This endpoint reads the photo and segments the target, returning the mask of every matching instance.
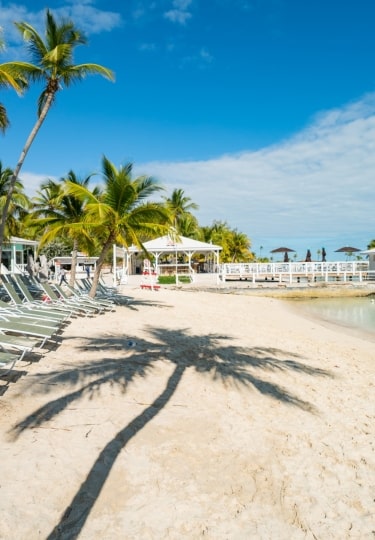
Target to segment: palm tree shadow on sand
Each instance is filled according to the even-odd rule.
[[[194,368],[197,372],[211,375],[213,380],[231,381],[235,384],[257,389],[264,396],[291,406],[297,407],[308,413],[317,413],[313,405],[301,399],[283,387],[263,379],[260,373],[269,371],[292,372],[313,376],[333,377],[331,372],[306,365],[295,356],[284,358],[292,355],[278,349],[247,349],[230,344],[228,337],[214,334],[203,336],[190,336],[187,330],[171,330],[148,328],[152,341],[138,341],[132,355],[120,358],[105,358],[99,361],[75,363],[71,368],[37,376],[32,383],[47,392],[49,387],[57,384],[74,387],[73,391],[46,404],[27,417],[13,428],[11,433],[15,439],[25,430],[35,428],[55,417],[73,402],[89,394],[93,399],[102,386],[107,384],[118,385],[126,392],[127,386],[138,377],[151,376],[155,362],[162,360],[172,363],[175,367],[161,394],[137,416],[115,435],[102,449],[84,481],[78,489],[74,497],[63,512],[59,522],[46,538],[50,539],[76,539],[81,532],[118,456],[130,440],[160,412],[171,399],[187,368]],[[125,345],[123,338],[95,338],[79,351],[100,348],[110,356],[111,350],[124,350]],[[129,355],[128,348],[125,355]],[[42,378],[44,385],[40,384]]]

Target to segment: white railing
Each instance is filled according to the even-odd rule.
[[[347,281],[355,279],[361,281],[368,278],[369,263],[366,261],[352,261],[340,262],[292,262],[286,263],[282,262],[278,263],[225,263],[220,265],[219,271],[220,279],[225,282],[228,279],[245,279],[254,281],[261,280],[269,280],[283,281],[318,280],[329,281],[330,279]]]

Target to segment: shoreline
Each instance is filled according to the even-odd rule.
[[[133,300],[113,312],[90,319],[78,318],[64,332],[61,345],[25,367],[0,398],[1,479],[0,538],[68,538],[126,540],[201,539],[218,540],[247,538],[289,540],[310,538],[371,539],[373,530],[374,426],[373,418],[374,366],[373,343],[309,319],[289,308],[287,303],[271,297],[206,291],[178,291],[167,288],[153,291],[125,286],[122,291]]]
[[[354,297],[370,296],[375,295],[375,284],[361,284],[361,285],[349,283],[343,284],[317,284],[308,286],[292,285],[285,285],[281,286],[273,285],[267,285],[260,287],[249,285],[243,282],[233,282],[231,287],[226,284],[217,285],[197,284],[193,285],[189,284],[169,285],[160,285],[164,289],[189,291],[194,292],[198,291],[213,292],[225,294],[244,294],[264,297],[297,299],[304,298],[308,299],[319,298]]]
[[[320,323],[324,326],[340,333],[349,333],[354,337],[362,338],[371,342],[375,342],[375,333],[334,320],[312,312],[302,306],[298,306],[298,301],[305,301],[317,299],[356,298],[363,298],[375,296],[375,284],[358,286],[351,286],[339,284],[331,286],[316,286],[307,288],[293,287],[286,289],[281,289],[269,286],[267,289],[259,289],[243,287],[239,286],[231,288],[200,287],[178,286],[173,285],[169,286],[162,286],[163,288],[177,291],[196,292],[205,291],[203,292],[231,295],[251,296],[269,298],[285,301],[285,305],[294,313],[304,318]]]

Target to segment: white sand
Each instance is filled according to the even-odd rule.
[[[61,538],[89,540],[208,539],[216,540],[269,539],[375,539],[375,417],[374,393],[375,343],[298,316],[279,300],[252,296],[161,289],[157,292],[127,288],[127,293],[135,299],[131,305],[118,307],[115,313],[74,321],[63,333],[62,345],[31,364],[16,368],[25,373],[9,385],[0,400],[0,503],[0,539],[24,540]]]

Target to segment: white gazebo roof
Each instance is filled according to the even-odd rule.
[[[213,252],[222,250],[221,246],[209,243],[199,241],[182,236],[178,236],[175,240],[167,235],[154,239],[143,244],[146,250],[151,253],[159,252],[169,252],[173,253],[177,251],[188,252]]]

